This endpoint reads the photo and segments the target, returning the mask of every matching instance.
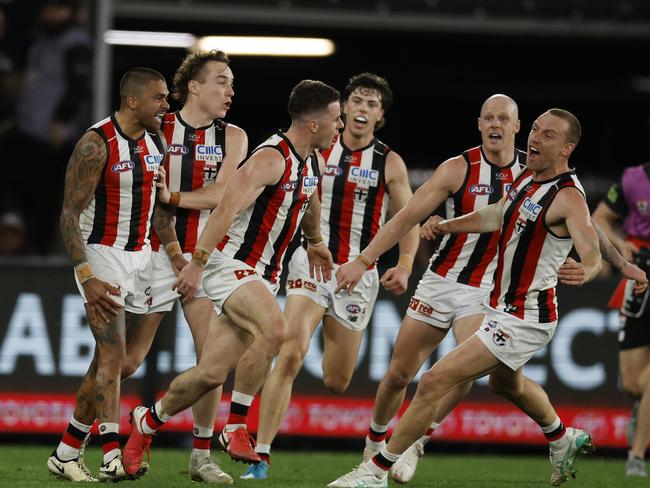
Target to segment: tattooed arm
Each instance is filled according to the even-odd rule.
[[[634,290],[636,294],[642,293],[648,287],[648,280],[644,271],[634,264],[625,259],[609,239],[598,223],[592,217],[591,222],[595,230],[598,237],[600,250],[603,260],[608,262],[624,276],[636,282]],[[578,285],[582,283],[583,278],[578,264],[573,259],[569,258],[561,267],[558,273],[558,277],[562,283],[572,285]]]
[[[79,224],[79,220],[81,213],[89,204],[94,194],[106,161],[107,155],[106,146],[103,140],[96,132],[88,131],[78,142],[68,163],[65,179],[64,201],[60,217],[60,229],[64,244],[75,266],[79,265],[87,261]],[[119,294],[119,290],[109,284],[94,277],[92,277],[82,284],[87,302],[87,308],[90,321],[95,323],[98,318],[105,322],[109,322],[108,314],[116,316],[122,307],[107,296],[110,294]]]
[[[605,232],[596,221],[592,217],[592,223],[598,235],[602,258],[609,263],[625,277],[635,282],[634,292],[637,294],[642,293],[648,287],[648,280],[645,272],[633,263],[627,261],[612,242],[608,238]]]

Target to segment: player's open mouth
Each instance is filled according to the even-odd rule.
[[[225,103],[224,104],[224,105],[227,111],[228,110],[229,110],[231,106],[231,103],[233,102],[227,102]]]
[[[535,147],[533,146],[529,146],[529,153],[533,155],[538,155],[540,154],[539,150]]]
[[[156,113],[155,117],[161,124],[163,120],[166,112]]]
[[[488,136],[490,140],[501,140],[502,138],[501,134],[492,132],[491,134],[490,132]]]
[[[354,120],[355,122],[363,124],[367,124],[368,123],[368,119],[366,117],[362,116],[358,116],[354,118]]]

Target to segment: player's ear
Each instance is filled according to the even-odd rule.
[[[577,146],[573,143],[568,143],[562,148],[561,155],[564,157],[568,158],[575,148]]]
[[[137,102],[137,97],[134,95],[128,95],[127,98],[126,103],[127,101],[127,107],[133,110],[136,108]]]
[[[188,92],[193,94],[197,94],[198,92],[199,83],[195,80],[189,80],[187,85],[188,89]]]

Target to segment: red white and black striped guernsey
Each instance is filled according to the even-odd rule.
[[[196,129],[190,126],[184,121],[179,113],[166,113],[163,124],[163,131],[168,144],[167,156],[164,165],[167,175],[168,188],[173,192],[189,192],[214,183],[226,153],[226,123],[216,119],[210,125]],[[175,231],[180,245],[184,253],[192,253],[202,230],[212,210],[195,210],[176,208]],[[156,233],[152,230],[151,242],[153,251],[159,251],[160,241]]]
[[[272,283],[276,282],[281,273],[283,257],[299,226],[312,194],[318,187],[320,176],[317,157],[314,153],[304,160],[297,154],[291,143],[282,132],[278,132],[255,149],[254,153],[263,148],[268,147],[275,149],[281,153],[285,161],[285,169],[279,181],[273,185],[267,186],[252,204],[244,211],[237,215],[226,236],[217,247],[227,256],[245,262],[256,270],[260,276]]]
[[[164,146],[158,134],[145,132],[139,139],[135,140],[125,135],[119,126],[113,114],[88,129],[97,133],[104,140],[107,150],[107,157],[101,177],[91,201],[80,217],[80,228],[83,239],[88,244],[100,244],[128,251],[137,251],[148,245],[151,218],[156,197],[155,180],[157,176],[158,168],[164,157]]]
[[[499,230],[491,233],[445,235],[430,260],[430,270],[441,276],[460,283],[489,290],[492,286],[493,273],[496,268],[496,258],[499,235]],[[491,163],[485,156],[481,146],[465,151],[462,155],[467,164],[467,169],[464,182],[456,193],[446,199],[446,218],[450,219],[464,215],[499,201],[508,191],[513,181],[523,170],[526,160],[526,153],[516,149],[513,161],[505,167],[500,167]]]
[[[556,321],[558,317],[555,287],[557,283],[557,271],[566,259],[573,245],[571,238],[557,236],[547,226],[545,222],[546,213],[554,198],[561,189],[569,187],[577,188],[584,195],[584,190],[573,171],[561,174],[552,179],[544,181],[534,181],[532,173],[526,169],[513,184],[504,205],[503,224],[500,237],[498,261],[490,303],[491,307],[511,314],[525,320],[538,323],[547,323]]]
[[[375,138],[365,147],[354,151],[345,146],[342,133],[337,138],[330,148],[321,153],[327,161],[320,190],[321,194],[321,229],[323,237],[332,254],[335,263],[342,264],[358,256],[370,242],[384,222],[389,200],[385,178],[385,164],[390,148]]]

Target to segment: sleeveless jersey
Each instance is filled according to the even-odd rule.
[[[445,235],[430,260],[431,271],[445,278],[468,285],[488,290],[492,288],[492,280],[497,261],[496,257],[500,231],[489,233],[482,233]],[[488,162],[480,146],[462,153],[467,165],[465,180],[458,191],[446,199],[446,218],[449,219],[461,216],[497,202],[508,192],[513,181],[523,170],[526,160],[526,153],[516,150],[514,159],[508,166],[500,167]]]
[[[101,177],[91,201],[80,217],[80,226],[82,237],[87,244],[100,244],[128,251],[137,251],[148,245],[151,218],[155,201],[155,180],[157,176],[158,168],[164,157],[163,143],[157,134],[146,132],[137,140],[131,139],[123,133],[112,114],[88,129],[97,133],[105,142],[107,149],[107,157]]]
[[[254,152],[266,147],[270,147],[280,152],[285,160],[284,172],[278,182],[265,188],[253,203],[236,217],[227,234],[217,248],[227,256],[245,262],[252,267],[265,279],[275,284],[281,273],[283,257],[299,226],[312,194],[318,187],[320,176],[317,157],[313,154],[308,157],[306,161],[300,158],[290,142],[283,133],[279,132],[256,148]]]
[[[226,154],[225,137],[227,124],[218,120],[207,126],[195,129],[185,123],[178,112],[166,114],[163,124],[163,131],[168,144],[167,156],[164,165],[167,175],[167,183],[171,192],[180,192],[193,191],[213,183],[221,167],[221,163]],[[193,253],[198,238],[210,214],[210,210],[193,210],[177,208],[175,219],[175,230],[180,245],[184,253]],[[160,246],[160,240],[156,233],[152,230],[151,242],[153,251],[158,251]]]
[[[369,243],[383,224],[389,202],[385,179],[385,168],[386,158],[390,150],[386,145],[375,139],[366,147],[355,151],[348,149],[345,145],[340,134],[330,148],[322,153],[326,161],[321,190],[321,231],[326,244],[331,252],[335,263],[342,264],[358,256]]]
[[[557,271],[564,262],[572,249],[573,243],[569,236],[563,237],[557,236],[548,228],[545,222],[546,213],[558,191],[564,188],[571,187],[577,188],[584,196],[583,188],[573,171],[561,174],[550,180],[534,182],[532,172],[526,170],[513,184],[504,205],[503,214],[503,222],[499,244],[498,263],[494,279],[494,286],[490,298],[490,306],[525,320],[538,323],[549,323],[557,320],[557,300],[555,289],[557,282]]]

